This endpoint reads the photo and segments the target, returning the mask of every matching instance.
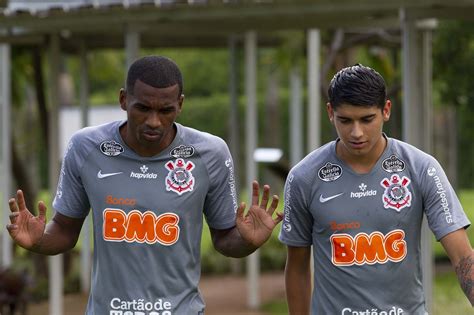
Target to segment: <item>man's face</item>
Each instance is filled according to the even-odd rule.
[[[327,105],[327,109],[330,120],[334,126],[340,139],[340,152],[344,158],[351,159],[365,158],[374,155],[381,154],[385,145],[383,141],[382,133],[383,123],[389,120],[391,104],[389,100],[387,100],[382,110],[376,106],[356,106],[348,104],[343,104],[334,109],[329,102]]]
[[[179,87],[177,84],[173,86],[165,88],[156,88],[137,80],[134,85],[133,94],[122,89],[120,92],[120,100],[121,108],[127,112],[127,123],[121,131],[121,134],[127,144],[140,155],[145,156],[152,156],[157,154],[167,147],[173,141],[176,131],[174,128],[174,123],[181,110],[184,96],[179,94]]]

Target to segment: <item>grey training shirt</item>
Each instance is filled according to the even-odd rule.
[[[125,122],[115,122],[99,126],[82,129],[73,136],[65,154],[53,207],[67,217],[84,218],[91,208],[93,219],[94,253],[91,290],[86,315],[138,315],[202,314],[205,306],[198,289],[200,274],[200,247],[204,213],[209,226],[216,229],[226,229],[235,225],[235,214],[237,203],[231,155],[225,142],[218,137],[176,124],[177,134],[170,146],[154,157],[140,157],[121,140],[118,128]]]
[[[420,261],[420,238],[423,213],[427,216],[429,226],[438,240],[447,234],[470,224],[443,170],[434,158],[410,145],[389,137],[386,149],[372,170],[366,174],[358,174],[336,156],[336,141],[327,144],[311,153],[292,169],[285,184],[284,208],[284,219],[279,237],[282,242],[290,246],[304,247],[313,245],[314,267],[314,287],[311,306],[313,314],[331,314],[338,315],[371,314],[378,315],[397,314],[423,315],[426,311],[422,283],[422,275]]]

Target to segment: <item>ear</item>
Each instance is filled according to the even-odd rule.
[[[119,94],[119,100],[122,110],[126,111],[127,109],[127,93],[125,89],[123,88],[121,88]]]
[[[391,105],[392,105],[390,100],[386,100],[385,104],[382,110],[383,121],[384,120],[386,122],[389,120],[391,112]]]
[[[178,114],[182,113],[181,112],[184,101],[185,96],[183,95],[185,94],[181,94],[178,100]]]
[[[328,116],[331,123],[334,124],[334,111],[332,106],[331,103],[328,102],[326,105],[327,109]]]

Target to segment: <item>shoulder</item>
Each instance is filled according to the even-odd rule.
[[[299,172],[309,172],[307,170],[318,169],[331,161],[334,163],[334,158],[335,156],[333,150],[335,150],[334,145],[335,147],[335,141],[332,141],[314,150],[307,155],[299,162],[292,168],[292,171]]]
[[[437,163],[436,159],[431,155],[416,147],[403,141],[389,137],[389,141],[391,141],[391,150],[401,157],[406,162],[412,165],[416,166],[420,166],[426,164]]]
[[[335,141],[332,141],[314,150],[307,155],[290,170],[289,177],[293,178],[297,178],[303,182],[308,184],[313,182],[318,178],[322,180],[326,180],[330,177],[336,177],[341,175],[342,171],[342,167],[336,158],[335,151]]]
[[[114,135],[121,123],[120,121],[115,121],[101,125],[82,128],[74,133],[71,138],[68,145],[67,150],[74,149],[74,151],[83,155],[87,155],[92,149],[97,147],[101,148],[102,146],[107,145],[107,142],[116,143]]]
[[[178,124],[176,125],[180,130],[180,132],[183,142],[193,146],[197,151],[201,153],[210,151],[218,153],[223,149],[227,150],[227,145],[225,141],[221,138],[215,135],[205,132],[189,127]]]

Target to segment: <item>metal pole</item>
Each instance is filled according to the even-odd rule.
[[[294,66],[290,71],[290,91],[291,91],[289,111],[290,121],[290,162],[291,166],[295,165],[302,159],[303,155],[303,145],[302,128],[303,124],[302,119],[302,84],[301,75],[299,70],[297,66]]]
[[[49,166],[49,187],[50,193],[54,195],[59,175],[60,158],[59,149],[59,121],[58,117],[59,99],[59,64],[61,56],[60,47],[60,40],[58,34],[52,34],[50,38],[50,52],[49,56],[50,76],[50,84],[49,84],[51,99],[49,114],[49,143],[50,145],[48,158]],[[49,299],[50,315],[63,315],[63,254],[49,257]]]
[[[257,96],[256,85],[257,51],[257,37],[255,31],[248,31],[245,35],[245,91],[247,100],[246,119],[246,182],[248,189],[249,197],[251,197],[252,189],[251,182],[257,178],[257,167],[253,157],[257,142]],[[248,303],[249,307],[254,309],[260,307],[259,280],[259,249],[247,257],[247,281],[249,286],[248,295]]]
[[[125,35],[125,39],[126,61],[126,69],[129,69],[130,65],[139,57],[140,45],[140,34],[137,28],[129,25],[126,31]]]
[[[11,59],[10,46],[7,44],[0,44],[0,95],[1,117],[1,162],[1,171],[2,177],[1,181],[2,187],[2,205],[6,205],[9,198],[11,198],[11,141]],[[10,266],[12,262],[12,241],[6,229],[2,229],[2,267]],[[9,211],[3,211],[3,227],[9,222]]]
[[[81,289],[83,293],[88,293],[90,288],[91,255],[90,235],[91,217],[89,214],[84,223],[82,229],[81,267]],[[84,40],[80,48],[80,97],[81,117],[82,127],[85,127],[89,125],[88,113],[89,105],[89,91],[88,68],[87,52]]]
[[[403,80],[402,84],[403,88],[403,126],[402,133],[404,141],[414,145],[423,150],[430,150],[427,140],[433,134],[430,130],[431,123],[426,122],[432,118],[427,109],[432,107],[431,98],[425,99],[425,96],[432,92],[425,89],[431,88],[431,49],[424,51],[428,46],[423,44],[423,40],[419,32],[416,27],[416,22],[408,17],[406,10],[401,10],[401,20],[403,32],[402,46],[403,52]],[[423,284],[427,308],[430,314],[433,308],[433,273],[432,235],[427,223],[426,217],[423,218],[421,237],[421,257]],[[423,61],[426,53],[430,55],[428,60]],[[421,86],[424,91],[419,91]],[[428,61],[430,65],[427,68]]]
[[[307,45],[308,65],[307,73],[308,79],[308,146],[307,151],[310,152],[321,145],[321,116],[320,112],[321,110],[320,75],[320,41],[321,43],[320,32],[318,29],[309,29],[307,35],[308,47]]]
[[[239,175],[240,164],[239,161],[240,144],[239,129],[238,104],[237,81],[237,40],[235,35],[231,35],[228,40],[229,58],[229,89],[230,109],[229,140],[231,154],[233,155],[235,183],[236,190],[239,191],[240,184]]]

